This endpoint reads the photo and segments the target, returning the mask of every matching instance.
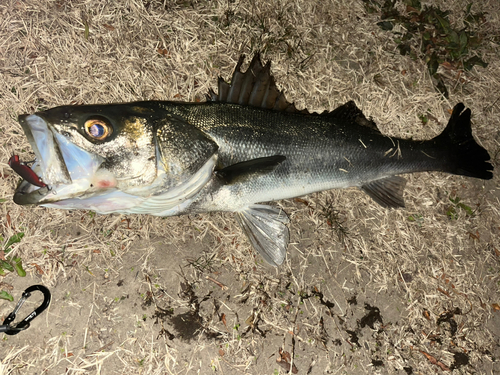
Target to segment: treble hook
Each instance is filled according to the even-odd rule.
[[[45,286],[41,285],[34,285],[29,287],[22,293],[22,297],[17,304],[13,312],[9,314],[0,327],[0,332],[3,332],[8,335],[15,335],[21,331],[29,328],[31,321],[47,308],[50,303],[51,299],[51,293]],[[15,320],[17,313],[26,300],[31,296],[31,292],[35,291],[37,290],[43,292],[44,299],[41,305],[32,312],[25,318],[14,327],[9,325]]]

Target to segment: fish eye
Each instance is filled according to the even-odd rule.
[[[101,141],[105,139],[111,135],[113,130],[112,126],[105,119],[99,118],[92,118],[94,119],[89,119],[85,122],[84,126],[85,132],[88,136],[95,140]]]

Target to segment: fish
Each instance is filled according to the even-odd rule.
[[[318,113],[298,109],[277,86],[271,71],[270,60],[265,65],[257,52],[245,72],[240,69],[246,58],[240,57],[229,83],[219,77],[217,93],[211,89],[205,102],[157,101],[140,101],[128,103],[74,105],[61,106],[32,114],[19,115],[19,122],[36,157],[30,168],[14,155],[11,166],[24,178],[15,189],[13,200],[20,205],[38,205],[51,208],[91,210],[101,214],[121,213],[166,216],[212,212],[236,212],[236,218],[251,244],[267,263],[278,267],[284,261],[289,240],[288,217],[284,211],[268,202],[301,196],[324,190],[358,187],[384,208],[404,207],[403,193],[406,181],[400,174],[429,171],[436,171],[487,180],[494,176],[489,152],[475,141],[471,127],[471,111],[461,103],[456,104],[447,125],[441,134],[429,140],[417,141],[387,136],[381,133],[373,120],[367,118],[352,100],[331,111]]]

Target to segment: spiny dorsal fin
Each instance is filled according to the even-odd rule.
[[[241,55],[234,71],[230,84],[225,82],[223,78],[219,77],[217,95],[211,88],[207,97],[207,101],[218,102],[223,102],[257,107],[281,111],[309,114],[308,109],[298,110],[294,104],[287,101],[283,92],[277,88],[274,77],[270,73],[271,62],[270,61],[263,65],[260,57],[260,53],[256,53],[253,58],[248,68],[244,73],[240,70],[246,56]],[[362,112],[353,101],[350,101],[330,112],[326,111],[318,115],[325,116],[331,116],[359,125],[368,127],[379,132],[378,128],[374,122],[366,118]]]
[[[264,66],[261,61],[260,53],[256,53],[253,58],[247,70],[243,73],[240,69],[245,57],[241,55],[234,71],[230,84],[226,82],[220,76],[218,83],[218,95],[212,89],[207,96],[207,101],[218,102],[223,102],[244,105],[248,105],[256,107],[281,111],[302,113],[307,114],[309,113],[306,109],[299,111],[294,104],[287,101],[282,91],[277,88],[274,77],[271,75],[270,70],[271,63],[267,62]]]

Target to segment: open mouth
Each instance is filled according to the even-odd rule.
[[[45,197],[48,195],[51,190],[48,186],[38,188],[37,186],[34,190],[35,185],[30,184],[27,180],[23,180],[16,190],[13,199],[16,204],[21,205],[37,204]]]
[[[20,115],[19,121],[30,144],[36,156],[36,160],[30,168],[27,164],[20,161],[17,155],[12,156],[9,161],[10,167],[23,178],[14,195],[14,202],[21,205],[32,204],[36,204],[48,194],[50,190],[50,186],[58,182],[57,175],[62,176],[63,182],[71,182],[69,174],[63,161],[54,157],[54,150],[57,146],[53,134],[49,129],[46,122],[40,117],[36,115]]]
[[[35,155],[35,161],[31,166],[21,161],[17,155],[13,155],[9,160],[9,164],[13,170],[23,178],[14,195],[14,202],[21,205],[34,204],[42,204],[72,197],[85,191],[91,186],[90,180],[104,160],[102,157],[88,152],[77,146],[53,128],[44,118],[44,112],[33,115],[19,115],[19,121]]]
[[[14,195],[14,202],[21,205],[32,204],[36,204],[46,196],[51,190],[50,186],[62,183],[65,184],[71,183],[71,178],[61,155],[58,144],[53,133],[49,128],[45,120],[37,115],[20,115],[19,121],[30,144],[35,154],[36,159],[31,168],[25,163],[20,161],[19,157],[15,155],[10,158],[9,164],[12,169],[23,178]]]
[[[21,162],[18,155],[13,155],[8,162],[9,166],[20,176],[24,179],[23,180],[18,187],[14,195],[14,202],[21,205],[28,204],[34,204],[47,195],[50,189],[43,181],[43,179],[35,171],[40,171],[39,164],[36,160],[30,168],[25,162]]]

